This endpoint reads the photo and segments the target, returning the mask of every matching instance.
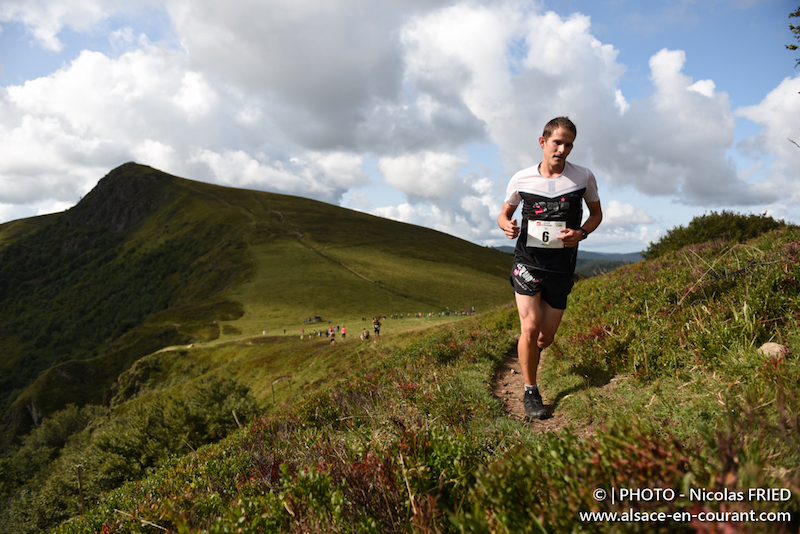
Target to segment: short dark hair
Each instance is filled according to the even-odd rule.
[[[572,132],[577,137],[577,130],[575,125],[567,116],[561,116],[553,119],[546,124],[542,134],[545,139],[549,139],[555,132],[560,127]]]

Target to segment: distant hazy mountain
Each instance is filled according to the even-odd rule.
[[[619,261],[635,263],[643,259],[641,252],[623,253],[603,253],[578,250],[578,259],[581,260],[614,261]]]

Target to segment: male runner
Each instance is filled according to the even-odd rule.
[[[547,124],[539,141],[542,151],[542,161],[539,165],[519,171],[510,180],[502,210],[497,221],[509,239],[518,238],[511,278],[521,323],[521,334],[518,344],[518,355],[525,383],[524,409],[528,417],[542,419],[548,417],[537,385],[537,372],[541,351],[552,343],[567,304],[567,297],[572,287],[577,255],[577,245],[599,226],[602,220],[602,213],[595,177],[589,169],[568,163],[566,159],[572,149],[577,127],[566,117],[558,117]],[[523,202],[521,227],[512,217],[519,203]],[[582,226],[582,201],[586,202],[590,216]]]
[[[380,320],[380,316],[375,316],[377,317],[373,317],[373,321],[374,337],[373,344],[380,340],[380,329],[381,325]]]

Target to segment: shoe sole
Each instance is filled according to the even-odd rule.
[[[545,412],[531,414],[525,413],[525,417],[530,420],[541,420],[548,419],[552,416],[547,411],[543,411]]]

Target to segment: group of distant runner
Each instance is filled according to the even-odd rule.
[[[302,329],[300,339],[310,339],[313,337],[322,337],[323,333],[328,340],[330,340],[331,346],[335,344],[336,333],[340,333],[343,340],[346,338],[347,330],[346,326],[331,326],[327,329],[323,330],[318,330],[312,333],[306,334],[305,329]],[[380,337],[381,317],[376,315],[372,320],[374,340],[373,342],[379,341]],[[361,334],[360,339],[363,341],[369,339],[370,335],[366,328],[364,328]],[[366,317],[361,319],[366,321]],[[385,315],[382,319],[386,319]],[[306,321],[304,318],[304,324]]]
[[[301,341],[303,339],[315,337],[321,337],[324,335],[333,345],[335,342],[335,338],[337,333],[341,333],[342,339],[345,339],[347,331],[346,327],[337,325],[338,326],[331,326],[327,329],[319,330],[306,334],[305,329],[302,329],[300,337]]]
[[[381,320],[393,319],[416,318],[428,318],[439,317],[472,315],[476,313],[474,307],[458,310],[449,310],[441,312],[431,312],[425,313],[421,312],[403,314],[380,315],[372,317],[372,334],[367,328],[363,328],[359,338],[363,341],[373,338],[373,343],[381,340],[380,336]],[[331,345],[335,344],[336,335],[341,334],[342,340],[346,338],[347,330],[345,326],[333,326],[330,320],[328,322],[330,326],[326,329],[320,329],[307,333],[305,328],[301,329],[300,340],[315,338],[316,337],[320,338],[324,335]],[[322,322],[321,316],[317,315],[316,316],[303,319],[303,324],[312,324],[316,322]],[[366,322],[367,318],[362,316],[362,321]]]
[[[471,315],[475,314],[475,309],[474,306],[470,308],[465,308],[463,310],[449,310],[441,312],[435,312],[407,314],[393,314],[389,317],[392,319],[415,318],[427,318],[451,316]]]

